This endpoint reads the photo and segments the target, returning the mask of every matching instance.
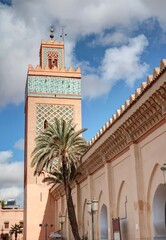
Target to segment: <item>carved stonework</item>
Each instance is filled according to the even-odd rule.
[[[58,68],[59,68],[61,69],[63,65],[63,56],[62,58],[63,54],[62,49],[58,48],[57,49],[55,48],[50,48],[47,47],[43,48],[43,68],[45,68],[47,66],[48,56],[51,54],[52,57],[54,53],[57,54],[58,58]]]
[[[100,145],[92,154],[86,161],[88,164],[83,163],[84,167],[86,166],[88,174],[90,174],[95,171],[99,168],[104,164],[103,157],[104,155],[105,162],[110,161],[128,147],[130,146],[131,142],[135,142],[139,140],[139,138],[146,134],[157,124],[164,118],[163,112],[162,110],[165,103],[166,84],[165,84],[158,90],[144,103],[118,128],[102,143]],[[96,135],[95,141],[99,141],[105,131],[109,131],[108,126],[107,129],[103,129],[103,133]]]
[[[53,123],[55,118],[61,119],[62,118],[67,121],[72,120],[74,116],[74,110],[73,106],[67,105],[62,105],[44,104],[36,104],[36,134],[39,134],[41,130],[45,129],[44,128],[44,124],[46,120],[49,123]]]

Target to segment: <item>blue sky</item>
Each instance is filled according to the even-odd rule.
[[[65,26],[65,33],[67,33],[65,40],[65,60],[67,68],[71,66],[76,69],[80,65],[82,74],[82,93],[83,97],[82,106],[82,119],[83,127],[89,128],[83,136],[89,140],[94,137],[97,131],[101,128],[135,91],[135,89],[140,87],[142,82],[146,81],[146,76],[152,74],[154,68],[159,66],[160,60],[166,58],[166,17],[165,13],[166,5],[166,0],[116,0],[86,0],[82,1],[74,0],[50,1],[39,0],[16,0],[10,1],[0,0],[0,33],[1,39],[0,62],[0,133],[0,199],[16,198],[18,203],[22,206],[23,200],[23,171],[24,149],[24,94],[26,77],[28,64],[32,64],[35,68],[39,61],[39,50],[41,39],[47,40],[49,37],[49,29],[52,24],[55,29],[55,38],[60,41],[61,27]]]

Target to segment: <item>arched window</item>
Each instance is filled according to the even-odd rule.
[[[47,56],[48,62],[48,66],[51,70],[54,66],[58,67],[58,52],[52,51],[48,51]]]
[[[53,61],[53,66],[54,66],[58,67],[58,61],[56,57]]]
[[[44,128],[45,130],[48,126],[48,121],[46,119],[44,122]]]
[[[48,66],[51,70],[52,68],[52,59],[50,58],[48,58]]]

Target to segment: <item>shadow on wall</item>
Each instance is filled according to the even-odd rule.
[[[39,223],[40,231],[39,236],[39,240],[46,240],[50,239],[48,237],[50,233],[55,231],[55,226],[53,225],[55,221],[55,215],[54,217],[55,210],[55,206],[54,201],[50,194],[49,193],[46,206],[43,218],[41,223]]]

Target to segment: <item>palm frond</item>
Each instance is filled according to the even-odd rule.
[[[49,175],[43,180],[49,184],[63,183],[62,170],[62,163],[64,160],[67,168],[67,178],[69,182],[72,181],[75,176],[77,168],[80,163],[80,158],[85,152],[88,148],[88,143],[85,139],[80,136],[86,129],[85,128],[75,131],[76,125],[73,126],[72,121],[67,122],[63,119],[57,119],[56,117],[53,124],[48,123],[47,128],[42,131],[35,139],[36,143],[36,147],[34,149],[32,153],[32,158],[31,167],[35,167],[34,175],[39,174],[44,170]]]

